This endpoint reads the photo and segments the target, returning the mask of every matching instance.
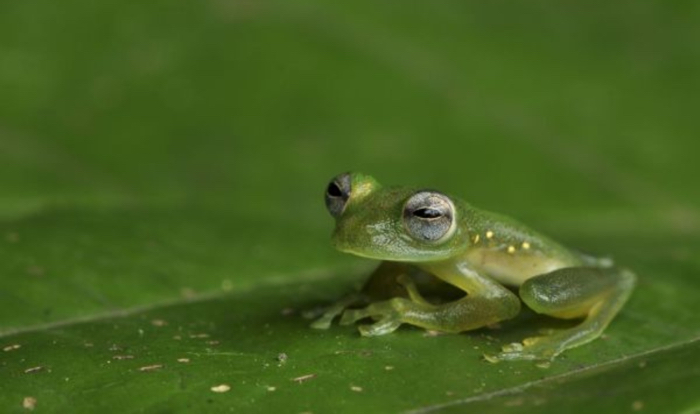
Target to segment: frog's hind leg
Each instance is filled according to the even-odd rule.
[[[624,304],[632,292],[636,278],[631,271],[614,267],[574,267],[561,269],[529,279],[520,287],[520,298],[535,312],[563,319],[585,318],[582,323],[573,328],[556,332],[550,335],[528,338],[521,342],[505,346],[502,353],[494,357],[487,356],[486,359],[493,362],[500,360],[550,360],[565,350],[587,343],[599,337]]]

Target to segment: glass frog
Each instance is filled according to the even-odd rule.
[[[637,278],[631,271],[615,266],[610,259],[599,259],[578,253],[508,217],[479,209],[461,200],[436,191],[402,187],[383,187],[372,177],[358,173],[345,173],[334,178],[326,188],[325,203],[336,224],[332,238],[334,246],[341,251],[382,261],[361,290],[341,299],[312,324],[313,328],[328,329],[335,317],[340,316],[340,325],[347,325],[369,318],[374,323],[358,325],[363,337],[390,334],[402,324],[410,324],[430,330],[455,333],[477,329],[513,318],[520,312],[523,303],[535,312],[557,318],[582,320],[572,328],[528,338],[503,347],[502,352],[484,358],[492,362],[507,360],[551,360],[565,350],[587,343],[599,337],[630,296]]]

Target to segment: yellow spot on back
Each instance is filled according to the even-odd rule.
[[[530,248],[530,244],[527,242],[523,242],[522,244],[522,248],[527,250],[528,249]]]
[[[511,254],[515,252],[516,248],[515,247],[511,245],[512,246],[509,246],[507,250],[509,254],[510,252]]]
[[[494,236],[494,233],[490,230],[486,232],[486,236],[489,240],[490,239]]]

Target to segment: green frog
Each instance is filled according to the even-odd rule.
[[[332,237],[334,246],[341,251],[382,261],[361,290],[342,298],[311,325],[315,328],[327,330],[338,315],[343,326],[367,319],[373,323],[358,325],[362,336],[376,336],[391,333],[404,323],[430,330],[455,333],[477,329],[513,318],[520,313],[523,303],[535,312],[557,318],[582,320],[579,325],[506,345],[499,354],[484,356],[491,362],[507,360],[551,360],[565,350],[587,343],[599,337],[627,300],[634,288],[636,277],[632,271],[614,265],[609,258],[596,258],[573,251],[509,217],[479,209],[459,199],[437,191],[403,187],[382,187],[373,177],[359,173],[344,173],[334,178],[327,187],[325,197],[327,209],[337,222]]]

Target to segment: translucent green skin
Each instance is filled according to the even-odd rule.
[[[609,259],[597,259],[575,253],[552,240],[507,217],[477,209],[461,200],[448,196],[454,208],[454,227],[444,240],[426,242],[411,236],[404,221],[405,202],[419,190],[405,187],[382,187],[372,177],[361,174],[349,173],[351,191],[342,211],[336,218],[333,243],[341,251],[384,261],[371,276],[362,291],[344,298],[329,309],[311,326],[326,330],[335,317],[342,314],[341,324],[350,324],[365,318],[373,318],[374,324],[359,326],[360,334],[367,336],[388,334],[406,323],[432,330],[451,332],[467,331],[515,317],[521,309],[521,301],[536,312],[559,318],[579,318],[583,321],[574,328],[542,336],[526,338],[522,342],[508,345],[497,355],[485,357],[492,362],[503,360],[550,360],[565,350],[591,341],[599,337],[630,295],[635,283],[635,275],[628,270],[615,267]],[[444,303],[426,300],[419,291],[440,292],[440,285],[459,289],[467,294]],[[519,287],[517,296],[503,285]]]

